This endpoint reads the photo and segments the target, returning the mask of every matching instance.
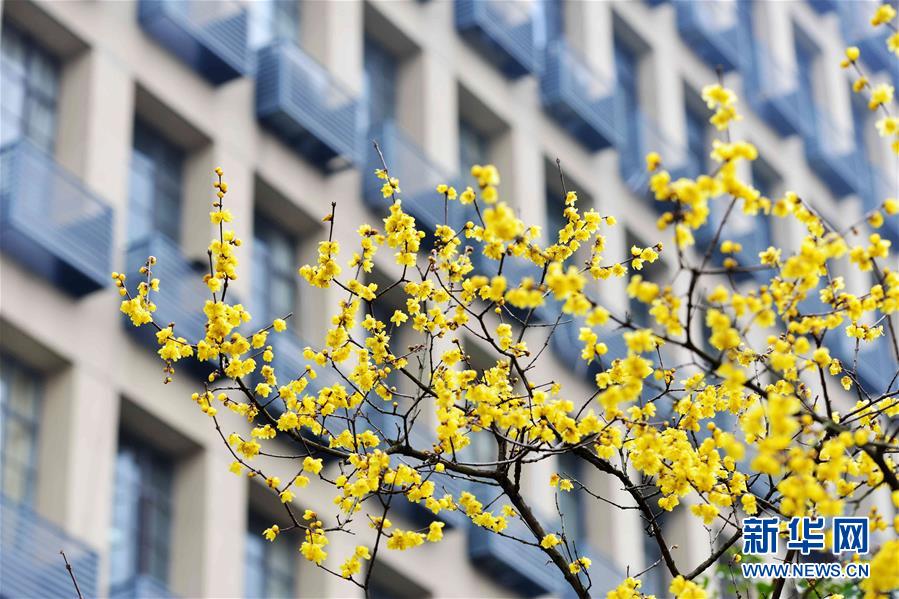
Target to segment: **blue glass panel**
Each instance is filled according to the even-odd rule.
[[[0,354],[0,488],[5,497],[16,502],[33,503],[37,478],[37,458],[41,400],[41,382],[37,375],[8,356]]]
[[[180,221],[184,152],[143,121],[137,121],[135,125],[131,166],[128,231],[130,240],[136,241],[156,231],[175,241],[180,240]]]
[[[252,313],[260,318],[260,322],[269,322],[276,318],[283,318],[289,313],[297,313],[298,280],[296,273],[296,254],[297,240],[286,230],[270,219],[257,214],[254,225],[253,261],[254,267],[252,286]]]
[[[31,38],[14,26],[4,21],[2,27],[2,60],[0,66],[2,77],[2,138],[0,144],[12,143],[22,136],[26,137],[44,152],[52,153],[55,144],[57,104],[59,81],[59,67],[57,59]]]
[[[130,586],[136,576],[146,576],[164,586],[168,578],[172,507],[172,491],[173,467],[170,460],[158,453],[155,449],[135,439],[121,437],[116,462],[115,486],[113,509],[113,524],[110,533],[110,585],[112,594],[117,593],[117,588]]]
[[[380,44],[366,37],[365,46],[364,75],[364,84],[365,96],[368,106],[368,122],[372,125],[377,125],[386,121],[392,121],[396,116],[397,64],[396,58]]]

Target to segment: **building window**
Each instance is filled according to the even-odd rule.
[[[253,260],[254,264],[252,297],[254,312],[258,312],[264,321],[270,321],[276,318],[282,318],[289,313],[295,313],[298,295],[296,269],[296,253],[297,241],[291,234],[266,217],[257,214],[254,224]]]
[[[134,241],[159,232],[177,243],[180,237],[180,217],[184,152],[143,121],[138,120],[135,124],[131,170],[129,224],[128,231],[129,239]]]
[[[138,577],[148,577],[163,585],[167,583],[169,562],[172,507],[173,464],[171,460],[143,442],[123,436],[120,440],[116,463],[115,481],[110,553],[110,584],[112,589],[127,587]]]
[[[22,137],[27,138],[44,151],[52,154],[55,144],[59,79],[59,66],[57,60],[26,34],[5,22],[2,26],[2,86],[2,120],[0,124],[0,146]]]
[[[459,156],[461,172],[465,174],[469,173],[471,166],[477,164],[485,164],[489,163],[489,140],[487,136],[464,120],[461,120],[459,124]]]
[[[363,84],[365,97],[368,101],[369,113],[369,125],[377,126],[394,120],[396,115],[396,105],[397,73],[398,69],[397,60],[384,46],[367,37],[364,44],[364,79]]]
[[[565,195],[560,191],[555,191],[551,187],[547,187],[545,194],[546,218],[546,230],[544,234],[547,244],[554,244],[558,242],[558,233],[568,222],[564,215],[565,205]]]
[[[624,138],[630,151],[640,155],[631,157],[635,164],[641,164],[643,159],[643,150],[640,137],[640,99],[638,77],[639,59],[635,51],[616,35],[614,39],[614,54],[616,66],[618,92],[620,104],[623,108],[623,118]]]
[[[0,355],[0,421],[0,446],[2,450],[0,465],[2,472],[2,492],[3,496],[16,502],[32,503],[34,499],[36,482],[37,445],[41,403],[41,382],[38,376],[11,358]]]
[[[818,51],[806,34],[797,28],[795,32],[795,47],[798,82],[798,105],[800,109],[800,115],[804,134],[814,134],[817,128],[815,94],[815,64]]]
[[[698,175],[705,170],[707,162],[707,140],[707,117],[699,108],[688,102],[685,110],[688,162],[689,174],[694,176]]]
[[[262,598],[271,599],[295,596],[295,574],[296,569],[295,550],[289,542],[270,543],[262,537],[262,531],[270,526],[270,522],[255,514],[250,514],[246,539],[245,572],[245,586],[244,595],[249,599]]]
[[[587,538],[584,498],[584,493],[581,487],[576,484],[571,491],[557,491],[557,497],[560,511],[564,517],[563,522],[566,534],[570,541],[577,543],[580,551],[584,550],[582,541]],[[560,476],[567,479],[581,481],[581,459],[570,453],[560,454],[558,468]]]
[[[249,21],[248,44],[252,49],[260,48],[276,41],[286,40],[299,44],[300,22],[300,0],[253,0],[249,5]]]

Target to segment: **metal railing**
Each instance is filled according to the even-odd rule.
[[[97,553],[86,544],[72,537],[58,526],[46,520],[28,506],[14,501],[4,495],[0,495],[0,595],[7,597],[72,597],[76,595],[72,581],[64,565],[60,551],[64,551],[76,575],[81,592],[86,598],[99,596],[98,581],[98,571],[99,561]]]
[[[777,61],[762,41],[754,40],[751,57],[744,66],[747,71],[744,77],[748,84],[744,86],[750,104],[780,135],[789,135],[802,132],[802,109],[799,98],[797,73],[794,67],[789,67]]]
[[[0,149],[0,227],[3,249],[70,294],[81,295],[109,285],[112,263],[113,209],[87,189],[81,181],[57,164],[54,159],[23,138]]]
[[[140,0],[138,12],[140,24],[152,37],[209,81],[217,84],[242,76],[250,71],[252,63],[248,45],[248,11],[243,4],[235,1],[181,0]]]
[[[401,191],[398,195],[405,211],[416,219],[419,229],[431,231],[447,220],[449,225],[459,232],[469,216],[468,212],[458,200],[448,202],[446,220],[444,211],[444,198],[435,190],[439,184],[450,184],[461,194],[464,188],[460,177],[448,174],[438,167],[422,148],[408,137],[394,122],[388,121],[375,125],[370,129],[368,137],[378,142],[391,175],[399,178]],[[383,167],[374,147],[370,146],[366,156],[363,193],[366,204],[380,214],[385,213],[393,200],[382,196],[381,189],[384,181],[374,176],[374,171]]]
[[[619,103],[616,99],[614,80],[597,73],[582,56],[562,38],[548,44],[545,57],[545,66],[540,79],[541,98],[546,109],[571,135],[592,151],[617,144],[621,138],[621,132],[618,125],[620,117]]]
[[[454,4],[456,28],[488,60],[494,63],[503,73],[512,78],[540,71],[540,58],[534,34],[534,25],[531,12],[535,4],[524,0],[498,0],[486,2],[479,0],[456,0]]]
[[[154,233],[129,245],[126,254],[128,285],[133,293],[137,284],[146,278],[137,271],[151,255],[158,259],[152,270],[153,277],[160,280],[159,292],[151,292],[151,300],[158,306],[153,315],[154,321],[163,327],[174,321],[176,325],[174,331],[176,335],[186,338],[191,344],[205,338],[206,319],[202,310],[206,301],[211,299],[211,294],[202,279],[204,275],[194,268],[174,242],[161,233]],[[148,326],[134,327],[129,320],[123,318],[126,328],[139,336],[148,336],[155,348],[155,330]]]
[[[714,68],[720,65],[726,72],[739,68],[745,58],[745,43],[744,28],[738,24],[738,2],[725,0],[708,1],[686,0],[675,0],[674,5],[676,9],[678,29],[682,37],[695,52],[707,63]]]
[[[885,25],[873,27],[870,21],[881,2],[869,0],[858,0],[854,2],[839,2],[838,7],[839,20],[843,35],[848,45],[858,46],[861,52],[861,61],[875,71],[887,70],[895,81],[899,81],[899,59],[887,48],[887,39],[893,31]]]
[[[352,164],[358,162],[361,149],[360,106],[354,95],[335,80],[328,70],[290,41],[279,40],[259,50],[257,58],[256,107],[257,118],[276,135],[319,167],[331,168],[336,158]]]
[[[480,527],[472,525],[469,529],[469,555],[474,564],[491,574],[495,580],[527,596],[532,596],[553,593],[561,590],[563,581],[560,573],[550,564],[547,556],[541,549],[520,543],[516,540],[501,536]],[[520,518],[513,518],[508,520],[508,526],[504,533],[521,539],[532,540],[533,535]],[[475,494],[481,499],[482,494],[486,499],[497,494],[488,490],[479,494],[476,489]],[[551,524],[551,519],[538,517],[544,525]]]

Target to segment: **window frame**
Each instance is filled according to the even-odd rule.
[[[22,495],[15,500],[28,505],[34,504],[38,479],[39,439],[43,402],[44,383],[42,377],[35,371],[5,353],[0,353],[0,484],[2,484],[3,496],[7,498],[8,488],[6,481],[9,464],[9,449],[6,442],[10,438],[7,428],[12,421],[24,426],[21,429],[28,431],[29,441],[28,455],[24,463],[17,459],[16,464],[20,470],[20,475],[24,478]],[[24,414],[14,409],[12,398],[16,386],[14,381],[23,378],[31,384],[31,399],[27,400],[31,409],[31,414]]]
[[[58,134],[58,114],[61,77],[61,61],[31,35],[7,21],[2,22],[2,34],[4,50],[0,56],[0,68],[4,85],[10,83],[21,83],[21,114],[15,115],[4,102],[2,118],[3,123],[10,119],[16,123],[16,137],[10,138],[10,142],[23,138],[27,139],[42,150],[51,155],[54,153]],[[36,105],[42,106],[50,117],[50,129],[45,140],[38,139],[33,130],[36,126],[31,117]],[[36,81],[38,70],[32,65],[43,62],[50,76],[52,91],[45,90],[40,82]],[[14,43],[19,43],[22,52],[22,64],[17,64],[7,55],[5,48]]]

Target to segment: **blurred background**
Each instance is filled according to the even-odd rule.
[[[359,222],[377,224],[387,207],[372,172],[380,166],[369,140],[378,139],[391,172],[401,180],[405,208],[427,229],[443,218],[434,189],[439,182],[465,187],[470,164],[495,163],[504,177],[500,192],[527,222],[557,230],[564,198],[555,160],[561,159],[568,186],[578,190],[582,204],[619,218],[609,240],[609,257],[658,241],[658,207],[648,196],[644,154],[657,150],[674,176],[694,176],[708,167],[712,132],[699,90],[721,77],[740,96],[743,119],[733,133],[756,144],[762,155],[743,176],[769,198],[794,189],[835,222],[851,222],[898,190],[896,162],[875,130],[865,99],[850,92],[851,74],[837,68],[846,45],[858,45],[871,82],[899,81],[899,66],[885,46],[886,30],[868,26],[876,2],[838,0],[601,2],[448,0],[392,1],[2,0],[2,147],[0,151],[0,374],[2,473],[0,532],[0,597],[74,596],[59,550],[65,549],[85,597],[216,597],[359,596],[359,590],[302,563],[297,538],[267,543],[260,533],[284,514],[263,484],[228,473],[230,458],[208,418],[189,400],[202,379],[185,364],[166,387],[152,336],[124,322],[109,272],[134,273],[149,254],[159,258],[159,323],[177,322],[176,333],[194,339],[203,335],[204,268],[214,167],[222,166],[230,188],[225,201],[235,215],[243,270],[232,290],[262,322],[293,312],[290,332],[275,338],[278,376],[285,380],[302,370],[301,348],[320,339],[328,319],[327,294],[301,288],[295,268],[313,255],[331,201],[338,201],[337,236],[348,248]],[[539,552],[484,532],[449,514],[445,542],[405,552],[386,552],[372,579],[374,597],[563,595],[561,580]],[[636,513],[616,511],[578,491],[562,495],[566,526],[593,562],[590,572],[597,596],[660,559]],[[587,397],[593,372],[579,366],[576,322],[563,328],[547,359],[546,374]],[[728,226],[727,237],[743,243],[745,262],[772,244],[791,248],[801,232],[742,215]],[[546,477],[563,471],[611,499],[622,495],[612,481],[561,462],[527,482],[548,524],[555,507]],[[694,565],[708,554],[709,535],[681,509],[664,522],[680,563]],[[646,322],[645,307],[630,304],[619,282],[609,282],[602,291],[606,306]],[[330,514],[329,491],[311,485],[296,504]],[[403,529],[430,521],[423,509],[409,505],[394,520]],[[644,575],[644,592],[666,593],[666,576],[659,566]],[[877,381],[879,355],[862,358],[862,376]],[[357,541],[332,539],[332,559],[343,559]],[[665,260],[645,276],[667,281],[677,265]],[[378,264],[373,280],[391,276],[389,260]],[[895,218],[881,232],[899,241]],[[246,427],[223,414],[228,431]],[[489,360],[473,340],[468,352]]]

